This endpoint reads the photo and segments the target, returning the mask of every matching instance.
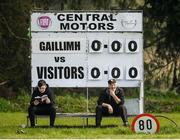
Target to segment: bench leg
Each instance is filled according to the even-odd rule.
[[[84,119],[86,118],[82,117],[83,121],[83,129],[85,124],[85,123]]]
[[[29,116],[27,116],[27,127],[29,127]]]
[[[35,124],[37,124],[37,116],[35,114]]]
[[[88,126],[88,116],[86,119],[86,126]]]

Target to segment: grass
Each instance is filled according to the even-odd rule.
[[[90,118],[89,121],[89,126],[84,128],[82,126],[82,119],[80,118],[57,118],[55,123],[56,127],[54,128],[50,128],[48,127],[49,121],[49,119],[42,119],[44,118],[38,119],[38,127],[36,128],[22,128],[23,123],[25,126],[26,122],[26,113],[22,113],[19,112],[15,113],[0,113],[0,118],[1,122],[0,127],[0,138],[15,138],[19,139],[26,138],[32,139],[33,138],[39,138],[43,139],[45,138],[76,139],[88,139],[86,138],[95,139],[123,139],[128,138],[139,139],[144,138],[142,139],[149,138],[163,138],[167,139],[174,138],[180,138],[180,113],[165,113],[157,114],[157,113],[154,115],[162,115],[167,117],[175,121],[178,126],[177,128],[171,121],[161,117],[158,117],[161,126],[160,131],[158,134],[136,134],[132,132],[130,128],[127,128],[122,126],[122,122],[120,119],[116,118],[104,118],[102,121],[102,128],[95,128],[94,123],[95,125],[95,121],[94,118]],[[133,119],[133,117],[128,119],[130,123],[131,123]]]

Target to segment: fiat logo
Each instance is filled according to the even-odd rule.
[[[37,22],[37,23],[42,29],[46,29],[50,26],[52,21],[51,21],[50,17],[46,16],[40,16],[42,17],[38,17]]]

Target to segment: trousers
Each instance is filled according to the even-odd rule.
[[[108,108],[101,106],[103,105],[98,105],[96,108],[96,126],[100,126],[101,124],[102,116],[120,116],[124,124],[125,123],[127,122],[127,110],[125,106],[123,105],[121,105],[117,106],[119,107],[113,108],[113,114],[109,114],[108,109]]]
[[[42,106],[38,107],[40,106],[36,106],[30,105],[28,109],[28,112],[30,121],[31,127],[34,127],[35,125],[35,115],[49,115],[50,117],[50,126],[54,126],[55,119],[56,115],[56,108],[52,105]]]

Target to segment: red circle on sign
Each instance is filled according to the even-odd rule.
[[[157,118],[150,114],[146,114],[145,112],[145,114],[141,114],[135,117],[131,125],[133,133],[134,131],[135,133],[135,124],[138,119],[142,117],[146,117],[145,116],[152,118],[156,123],[157,127],[156,133],[159,132],[160,128],[160,125],[158,120],[157,119]]]

